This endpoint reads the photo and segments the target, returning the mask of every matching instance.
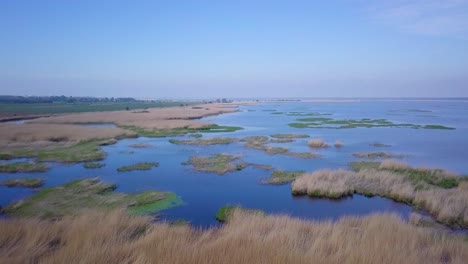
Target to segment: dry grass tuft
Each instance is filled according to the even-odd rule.
[[[191,106],[159,108],[151,108],[146,110],[146,112],[117,111],[99,112],[93,112],[70,114],[55,116],[40,118],[28,122],[33,123],[60,124],[95,123],[112,123],[121,126],[132,126],[150,129],[169,129],[185,127],[192,128],[200,128],[209,124],[194,120],[204,117],[237,111],[235,105],[215,104],[207,104],[194,108]]]
[[[309,147],[316,148],[328,148],[329,146],[328,144],[321,139],[312,139],[308,141],[308,143]]]
[[[235,210],[232,214],[229,222],[218,229],[197,230],[187,226],[171,226],[167,224],[151,224],[150,218],[130,216],[121,211],[109,212],[90,212],[74,217],[65,217],[57,221],[51,222],[32,219],[11,219],[0,222],[0,257],[6,263],[184,263],[270,263],[274,264],[285,263],[434,263],[448,262],[453,263],[465,263],[468,258],[468,244],[459,238],[441,234],[436,234],[429,230],[413,226],[403,221],[397,215],[381,214],[361,218],[355,217],[347,217],[335,222],[328,221],[316,222],[305,221],[284,216],[266,216],[262,214]]]
[[[60,124],[24,124],[20,125],[10,124],[0,124],[0,146],[5,147],[30,147],[32,144],[44,146],[62,146],[67,144],[71,144],[82,141],[87,141],[91,140],[112,138],[131,137],[137,135],[133,132],[130,132],[126,130],[118,128],[98,128],[78,125]]]

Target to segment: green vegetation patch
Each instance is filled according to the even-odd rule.
[[[168,192],[152,191],[148,191],[141,193],[135,194],[113,193],[117,185],[104,183],[97,178],[74,181],[64,185],[52,188],[47,188],[28,198],[11,204],[4,210],[8,213],[16,216],[29,217],[52,218],[68,215],[73,215],[84,209],[99,208],[105,209],[126,208],[132,213],[140,214],[145,213],[153,213],[174,206],[181,204],[181,200],[172,193]]]
[[[225,138],[219,137],[217,138],[202,139],[188,140],[179,140],[173,139],[169,140],[170,143],[178,145],[197,145],[204,146],[209,145],[226,144],[230,144],[236,142],[237,140],[233,138]]]
[[[122,128],[127,129],[133,131],[137,133],[141,136],[150,137],[164,137],[179,136],[183,136],[188,134],[205,133],[231,132],[243,129],[244,128],[233,126],[228,126],[210,125],[205,127],[199,128],[191,128],[187,127],[168,129],[146,129],[141,127],[131,126],[119,126]]]
[[[269,154],[274,155],[279,154],[286,155],[299,158],[314,158],[319,156],[313,153],[307,152],[294,152],[290,151],[286,148],[282,147],[274,147],[266,145],[273,142],[268,137],[264,136],[250,136],[252,137],[247,137],[240,140],[241,142],[245,142],[244,147],[251,148],[263,151]],[[281,138],[288,140],[287,137],[293,135],[302,136],[298,134],[276,134],[287,138]]]
[[[183,165],[192,165],[196,171],[206,172],[219,174],[221,175],[232,171],[241,170],[248,166],[247,164],[240,162],[240,157],[227,154],[216,154],[208,157],[204,156],[195,156],[191,157],[188,161],[184,162]]]
[[[297,178],[299,176],[305,173],[305,171],[299,170],[297,171],[274,171],[269,178],[264,181],[265,184],[273,184],[277,185],[284,184],[291,182]]]
[[[371,119],[367,118],[359,119],[338,119],[319,117],[312,117],[308,118],[300,118],[296,120],[300,122],[293,123],[287,124],[291,127],[298,128],[315,128],[338,129],[367,128],[382,127],[412,128],[413,129],[447,129],[451,130],[455,129],[455,128],[438,125],[421,125],[401,123],[394,123],[386,119]]]
[[[377,147],[391,147],[391,145],[387,144],[380,143],[378,142],[374,142],[376,143],[371,143],[370,146]]]
[[[158,167],[160,163],[156,162],[140,162],[142,163],[138,163],[131,165],[119,167],[117,170],[119,172],[125,172],[137,170],[150,170],[154,167]]]
[[[310,136],[306,134],[274,134],[269,137],[280,139],[292,139],[307,138]]]
[[[228,222],[230,217],[231,217],[233,212],[236,210],[240,210],[247,213],[266,215],[264,211],[255,209],[246,209],[239,206],[238,206],[227,205],[222,207],[217,211],[216,216],[216,220],[222,223],[224,223]]]
[[[94,162],[87,162],[83,164],[83,167],[87,169],[96,169],[104,167],[105,165],[104,163]]]
[[[13,163],[1,165],[0,166],[0,172],[3,173],[11,173],[30,172],[44,172],[48,170],[50,168],[45,164],[41,163],[23,162],[17,162]]]
[[[15,187],[36,188],[43,186],[45,182],[44,179],[40,178],[19,178],[15,179],[10,179],[0,182],[0,186]]]
[[[49,161],[51,162],[74,163],[102,160],[106,154],[100,147],[104,145],[112,144],[115,141],[103,140],[95,140],[91,141],[84,141],[71,146],[50,147],[42,148],[13,148],[5,151],[0,155],[10,155],[16,158],[24,158],[35,157],[37,162],[45,162]]]
[[[128,145],[130,146],[128,147],[140,149],[143,148],[147,148],[152,147],[152,145],[148,143],[138,143],[134,144]]]
[[[353,156],[359,158],[376,159],[380,158],[382,159],[399,158],[403,158],[404,156],[405,155],[397,154],[393,154],[385,152],[363,152],[359,153],[354,153]]]
[[[75,113],[84,112],[112,111],[136,109],[155,108],[177,106],[184,104],[194,104],[197,102],[171,101],[131,101],[127,102],[73,102],[67,103],[63,102],[45,103],[0,103],[0,112],[5,113],[39,114]]]

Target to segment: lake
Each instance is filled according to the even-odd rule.
[[[261,183],[271,172],[252,167],[222,175],[195,171],[191,166],[181,164],[192,156],[225,153],[239,155],[247,162],[270,165],[279,170],[300,170],[311,171],[329,168],[334,169],[339,168],[348,169],[349,162],[360,160],[351,154],[358,152],[387,152],[405,155],[402,160],[414,166],[425,166],[433,168],[442,168],[461,174],[468,174],[468,102],[453,100],[400,101],[390,100],[365,100],[344,102],[282,102],[239,106],[239,112],[204,118],[200,121],[212,122],[220,125],[239,126],[245,129],[230,133],[205,133],[202,138],[225,137],[267,136],[279,133],[294,133],[307,134],[312,138],[320,138],[331,144],[338,140],[345,142],[343,147],[311,150],[321,157],[306,159],[282,155],[270,155],[260,150],[246,148],[241,142],[227,145],[197,146],[170,144],[169,139],[189,139],[187,137],[123,139],[114,145],[102,147],[108,154],[103,162],[107,166],[97,169],[85,169],[82,164],[69,165],[49,163],[52,168],[44,173],[32,173],[0,174],[1,179],[24,177],[43,177],[46,181],[45,187],[60,185],[75,179],[91,177],[98,177],[107,182],[118,184],[117,192],[131,193],[146,190],[162,190],[174,192],[183,199],[184,205],[160,212],[163,220],[186,220],[196,226],[205,227],[217,224],[215,214],[220,207],[228,204],[263,210],[269,213],[286,214],[301,218],[318,220],[339,218],[348,215],[365,215],[377,212],[393,212],[407,218],[413,209],[409,206],[379,197],[368,198],[360,195],[338,200],[318,199],[292,196],[290,185],[266,185]],[[299,118],[319,117],[338,119],[386,119],[396,124],[441,125],[456,129],[418,129],[403,127],[385,127],[338,129],[328,128],[296,128],[288,126]],[[5,206],[11,202],[28,196],[36,192],[29,189],[0,187],[0,206]],[[158,161],[160,166],[149,171],[116,172],[118,167],[135,163]],[[311,151],[307,145],[308,137],[289,143],[277,143],[269,145],[284,147],[297,152]],[[132,148],[128,146],[140,143],[151,144],[146,148]],[[372,143],[388,144],[390,147],[374,147]],[[318,116],[305,116],[313,112]],[[101,126],[108,127],[109,123]]]

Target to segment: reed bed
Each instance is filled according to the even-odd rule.
[[[153,224],[150,218],[139,216],[131,216],[121,211],[101,212],[90,211],[75,217],[65,217],[56,221],[44,221],[36,219],[9,219],[0,222],[0,258],[6,263],[139,263],[192,263],[196,264],[215,263],[282,263],[450,263],[465,263],[468,258],[468,244],[460,238],[413,226],[405,222],[395,215],[387,214],[378,214],[365,217],[346,217],[336,222],[328,221],[315,222],[296,219],[286,216],[266,216],[260,213],[235,210],[227,223],[221,227],[202,230],[185,225],[172,226],[168,224],[160,223]]]

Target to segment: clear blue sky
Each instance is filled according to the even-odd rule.
[[[0,94],[37,95],[73,95],[181,98],[230,97],[334,97],[373,96],[468,96],[468,0],[422,0],[260,1],[93,1],[1,0],[0,5]]]

